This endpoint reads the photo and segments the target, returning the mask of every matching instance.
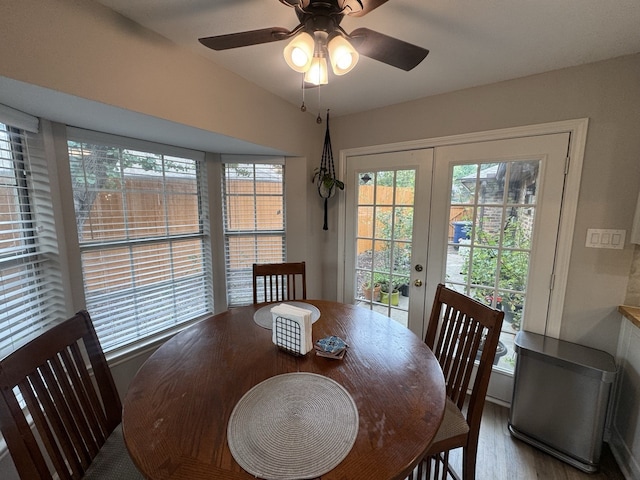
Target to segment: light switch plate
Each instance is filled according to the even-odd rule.
[[[587,229],[586,247],[595,248],[622,249],[624,248],[626,234],[626,230],[606,229]]]

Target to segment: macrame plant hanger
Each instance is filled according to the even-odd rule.
[[[338,180],[336,177],[330,137],[329,124],[329,110],[327,110],[326,121],[326,130],[322,155],[320,168],[315,170],[314,181],[317,181],[317,186],[320,197],[324,199],[324,219],[323,230],[328,230],[328,199],[336,193],[336,188],[344,190],[344,183]]]

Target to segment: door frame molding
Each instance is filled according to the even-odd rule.
[[[561,328],[565,297],[578,201],[589,118],[576,119],[462,134],[387,144],[345,149],[340,151],[338,169],[340,178],[345,178],[347,159],[352,156],[429,148],[487,141],[536,136],[559,133],[570,133],[570,139],[564,189],[562,210],[560,220],[554,274],[555,279],[551,295],[545,335],[559,339]],[[338,232],[337,299],[344,302],[345,263],[346,203],[344,195],[339,195]]]

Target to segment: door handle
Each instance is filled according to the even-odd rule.
[[[421,287],[423,284],[422,280],[418,279],[416,281],[415,279],[414,285],[417,287]]]

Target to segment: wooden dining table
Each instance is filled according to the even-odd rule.
[[[443,418],[445,406],[445,385],[440,367],[432,352],[419,337],[392,319],[363,307],[322,300],[303,300],[318,309],[320,317],[312,326],[313,341],[335,334],[349,345],[342,360],[318,357],[313,350],[303,356],[293,356],[272,344],[272,331],[254,322],[254,313],[266,304],[234,308],[201,321],[171,338],[150,356],[133,379],[123,403],[123,430],[126,446],[138,469],[149,479],[205,479],[246,480],[254,478],[235,461],[228,444],[227,427],[234,407],[249,390],[271,377],[294,372],[307,372],[328,377],[341,385],[351,396],[357,408],[359,424],[353,447],[337,466],[321,476],[322,480],[377,480],[404,479],[419,462],[429,446]]]

